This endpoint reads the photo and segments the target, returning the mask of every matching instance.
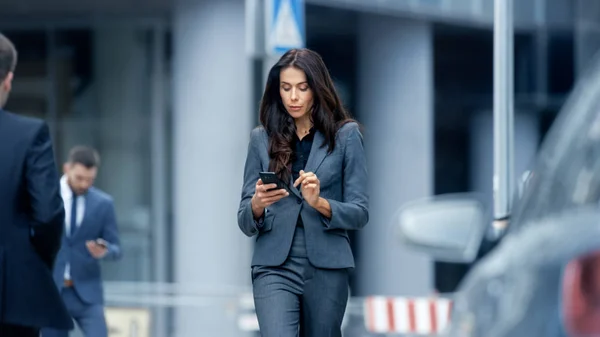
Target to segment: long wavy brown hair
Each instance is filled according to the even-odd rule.
[[[291,164],[293,160],[293,144],[296,128],[294,120],[285,108],[280,95],[280,72],[290,66],[304,71],[313,96],[313,104],[310,113],[313,127],[324,135],[324,142],[320,146],[327,146],[330,153],[334,150],[337,131],[346,123],[353,121],[343,106],[329,73],[320,55],[308,49],[291,49],[283,55],[280,59],[270,70],[262,99],[260,105],[260,122],[269,136],[269,153],[270,159],[269,170],[276,173],[283,182],[288,182],[291,176]]]

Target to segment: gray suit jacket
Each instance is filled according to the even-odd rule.
[[[259,172],[268,170],[269,165],[268,144],[269,140],[265,130],[261,127],[252,130],[245,167],[241,202],[238,213],[238,224],[243,233],[249,236],[257,235],[252,266],[279,266],[288,258],[299,213],[304,223],[308,259],[315,267],[335,269],[355,267],[347,230],[360,230],[368,221],[367,168],[362,136],[356,123],[348,123],[339,130],[336,136],[336,147],[332,153],[328,153],[327,146],[323,147],[324,136],[319,132],[315,134],[312,148],[305,168],[305,172],[314,172],[320,180],[320,196],[328,200],[331,206],[332,214],[331,219],[327,219],[304,201],[300,192],[289,182],[290,196],[279,201],[268,208],[262,223],[257,222],[254,218],[251,207],[251,199],[255,192],[255,185],[259,178]]]

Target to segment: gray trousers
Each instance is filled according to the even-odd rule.
[[[262,337],[341,337],[341,325],[348,299],[348,289],[349,275],[347,269],[322,269],[312,266],[306,256],[306,252],[303,228],[297,227],[290,254],[284,264],[276,267],[254,266],[252,272],[253,292],[256,312]]]

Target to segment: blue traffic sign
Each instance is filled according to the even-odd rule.
[[[306,39],[305,28],[305,7],[304,0],[267,0],[266,13],[266,42],[267,53],[271,55],[280,55],[293,48],[304,48]]]

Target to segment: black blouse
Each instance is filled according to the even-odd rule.
[[[292,161],[292,170],[293,183],[299,178],[299,172],[305,168],[311,151],[312,146],[315,133],[315,129],[311,128],[308,134],[300,140],[296,133],[295,137],[294,146],[294,151]],[[303,223],[300,215],[297,222],[297,226],[303,227]],[[298,186],[299,191],[301,186]]]

